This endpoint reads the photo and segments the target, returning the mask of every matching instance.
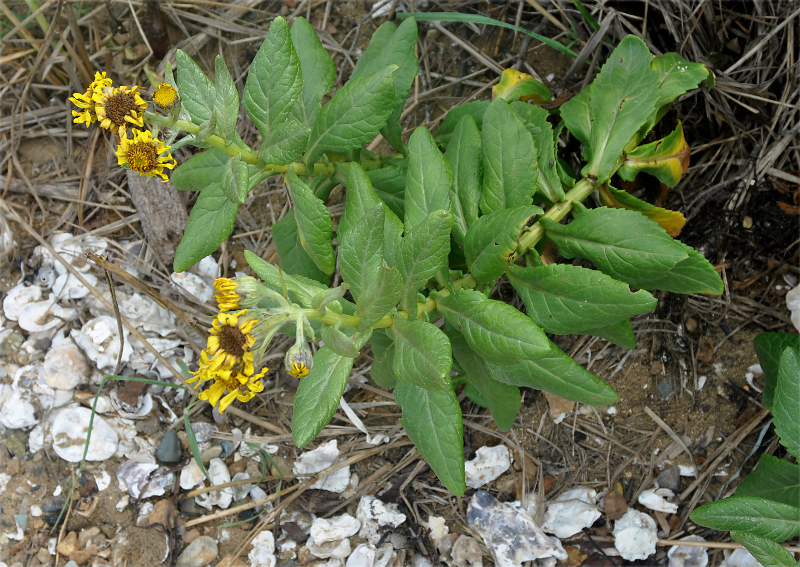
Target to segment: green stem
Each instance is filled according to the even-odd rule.
[[[563,219],[573,208],[575,204],[582,202],[596,189],[597,181],[593,178],[583,178],[577,183],[570,190],[566,195],[564,201],[557,204],[550,208],[542,217],[558,222]],[[544,229],[541,224],[537,222],[527,230],[520,240],[517,250],[509,259],[510,262],[514,262],[537,244],[544,236]]]

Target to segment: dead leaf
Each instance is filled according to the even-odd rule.
[[[545,391],[544,393],[549,405],[549,412],[553,420],[557,420],[562,414],[565,416],[571,413],[575,406],[575,402]]]
[[[628,510],[628,506],[624,496],[624,491],[620,482],[615,482],[614,486],[604,498],[604,511],[610,520],[616,520],[622,517]]]

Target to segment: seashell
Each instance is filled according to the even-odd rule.
[[[76,277],[70,273],[65,273],[57,276],[52,288],[55,299],[62,300],[80,299],[90,294],[90,288],[85,285]],[[81,275],[91,287],[96,287],[98,281],[97,277],[90,273],[86,273]]]
[[[131,408],[126,404],[119,400],[116,390],[112,390],[110,394],[111,402],[120,417],[135,420],[144,419],[149,415],[153,408],[152,396],[148,393],[139,396],[137,406],[131,411],[127,411]]]
[[[175,332],[175,315],[171,312],[162,308],[153,301],[135,292],[133,295],[122,300],[119,305],[121,314],[130,322],[137,327],[145,331],[158,333],[162,337]]]
[[[67,309],[63,308],[57,304],[51,298],[46,300],[37,301],[26,304],[19,315],[17,322],[21,328],[32,333],[35,332],[42,332],[53,329],[63,324],[74,317],[76,311],[71,308]]]
[[[40,300],[42,296],[42,290],[37,286],[27,286],[21,283],[9,290],[3,301],[3,309],[5,317],[9,320],[16,322],[26,305]]]
[[[666,498],[672,498],[674,495],[673,491],[667,488],[659,488],[657,489],[651,489],[643,491],[639,496],[637,500],[640,504],[652,510],[673,514],[677,512],[678,508],[677,504],[668,502]]]
[[[248,557],[251,567],[275,567],[276,563],[274,537],[271,531],[265,529],[259,533],[252,541],[253,549],[248,553]]]
[[[338,459],[340,455],[336,440],[333,439],[313,450],[304,453],[294,462],[293,471],[301,480],[309,476],[303,476],[317,473],[333,465]],[[321,478],[310,488],[325,490],[337,493],[343,492],[348,486],[350,479],[349,465],[337,470],[331,474]]]
[[[329,519],[323,518],[318,518],[313,521],[310,530],[310,536],[306,544],[308,551],[313,555],[320,558],[334,558],[343,559],[349,556],[351,552],[349,538],[357,533],[360,527],[360,522],[348,514],[343,514]]]
[[[670,548],[667,554],[669,562],[669,567],[706,567],[708,563],[708,557],[707,548],[691,546],[675,546]],[[707,541],[703,538],[696,535],[690,535],[680,539],[682,541],[702,542]]]
[[[630,508],[614,525],[613,533],[615,540],[614,544],[623,559],[630,561],[645,559],[656,552],[657,530],[655,521],[648,515]]]
[[[75,406],[71,406],[59,411],[55,416],[51,429],[54,450],[58,456],[69,462],[80,462],[83,456],[85,442],[89,434],[89,424],[92,413],[89,409]],[[119,440],[117,433],[101,416],[95,415],[92,424],[92,430],[86,459],[90,461],[100,461],[108,459],[116,452]]]
[[[179,480],[181,488],[185,490],[190,490],[202,484],[205,478],[204,473],[193,458],[181,471]]]
[[[795,286],[786,293],[785,299],[787,307],[790,312],[790,318],[796,330],[800,332],[800,286]]]
[[[466,481],[467,486],[474,488],[478,488],[496,479],[509,469],[511,465],[511,455],[508,449],[505,445],[498,445],[493,447],[484,446],[477,449],[475,458],[465,463]]]
[[[34,282],[35,282],[36,286],[46,289],[52,288],[57,278],[57,273],[52,265],[44,265],[39,268],[36,274]]]
[[[35,426],[39,421],[35,414],[35,408],[29,399],[29,393],[25,390],[16,387],[0,384],[0,424],[9,429],[21,429]]]
[[[101,255],[108,249],[108,241],[103,238],[85,234],[76,236],[65,233],[54,233],[50,239],[50,244],[57,253],[76,270],[80,272],[88,272],[91,268],[91,262],[86,258],[86,254],[90,252]],[[67,273],[67,268],[60,262],[56,261],[49,252],[42,251],[43,261],[48,255],[59,275]]]
[[[79,385],[88,381],[90,370],[81,349],[70,340],[66,340],[53,346],[47,353],[40,369],[40,377],[52,388],[60,390],[72,390]]]
[[[400,512],[396,504],[386,504],[372,495],[362,497],[357,508],[356,517],[359,521],[361,525],[358,535],[374,545],[379,542],[386,528],[394,528],[405,522],[406,516]]]
[[[204,278],[188,272],[175,273],[173,272],[170,276],[171,281],[182,291],[190,297],[194,299],[199,303],[210,303],[214,294],[213,286],[207,282]]]
[[[597,495],[595,490],[585,487],[579,487],[567,491],[560,495],[554,500],[548,503],[547,509],[543,517],[542,524],[543,530],[560,538],[567,538],[592,525],[602,515],[596,504]]]
[[[198,275],[209,280],[214,280],[220,276],[220,268],[216,259],[212,256],[207,256],[199,261],[196,265],[196,270]]]
[[[226,488],[215,492],[211,492],[196,497],[197,504],[210,510],[215,505],[226,510],[232,502],[233,498],[232,492],[230,488]],[[231,480],[231,476],[228,467],[222,459],[216,458],[212,458],[209,463],[207,471],[212,486],[229,483]]]
[[[73,339],[83,350],[89,359],[93,361],[101,371],[113,371],[116,366],[120,350],[117,322],[113,317],[102,315],[90,320],[78,331],[73,329],[70,334]],[[124,345],[122,349],[122,363],[127,363],[133,351],[128,337],[128,331],[123,326]]]
[[[128,461],[123,464],[117,471],[117,478],[120,490],[125,491],[132,497],[136,499],[145,498],[144,491],[149,485],[149,477],[152,472],[156,470],[160,466],[155,463]]]

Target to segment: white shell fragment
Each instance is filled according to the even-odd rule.
[[[761,563],[748,551],[745,549],[734,549],[721,565],[728,567],[761,567]]]
[[[26,304],[20,313],[17,321],[20,327],[29,332],[41,332],[56,328],[73,317],[75,313],[75,309],[66,309],[57,304],[51,299],[47,299]]]
[[[656,552],[657,530],[655,521],[648,515],[634,509],[630,509],[615,523],[613,533],[615,540],[614,545],[624,559],[629,561],[645,559]]]
[[[708,557],[707,548],[703,547],[687,546],[676,546],[669,549],[667,554],[669,561],[669,567],[706,567],[708,563]],[[690,535],[680,539],[680,541],[702,542],[707,541],[703,538],[695,535]]]
[[[88,381],[90,374],[90,369],[80,349],[70,340],[66,339],[59,342],[54,341],[54,345],[47,353],[40,371],[40,376],[51,388],[59,390],[72,390],[82,383]]]
[[[790,317],[795,329],[800,332],[800,284],[787,292],[785,298],[787,307],[791,314]]]
[[[361,524],[361,527],[358,533],[360,537],[364,538],[371,544],[377,544],[380,540],[382,536],[382,528],[394,528],[405,522],[406,518],[404,514],[400,513],[396,504],[387,504],[373,496],[369,495],[361,498],[356,514],[356,517]]]
[[[495,557],[496,565],[500,567],[519,567],[524,561],[554,557],[558,559],[566,559],[567,555],[559,540],[546,535],[534,521],[518,504],[501,503],[485,491],[477,491],[470,501],[467,512],[468,524],[479,533]]]
[[[233,500],[233,495],[230,488],[210,492],[200,496],[196,497],[197,504],[206,508],[211,509],[215,505],[221,508],[226,509],[230,506]],[[209,478],[213,486],[224,484],[231,482],[231,477],[229,469],[223,460],[219,458],[211,458],[207,469]]]
[[[5,317],[9,320],[13,321],[17,321],[22,311],[26,305],[40,300],[42,296],[42,291],[40,287],[36,286],[27,286],[21,283],[8,291],[3,301],[3,309]]]
[[[312,555],[321,558],[329,558],[344,559],[350,555],[351,547],[348,538],[356,534],[360,527],[360,522],[348,514],[344,514],[329,519],[318,518],[313,521],[309,531],[310,537],[306,543],[306,547]]]
[[[159,468],[156,463],[148,462],[136,462],[130,461],[123,464],[117,472],[117,478],[120,491],[126,491],[132,497],[136,499],[145,498],[144,492],[149,483],[148,479],[151,473]]]
[[[252,540],[253,548],[247,555],[251,567],[275,567],[276,563],[274,537],[271,531],[267,530],[263,530]]]
[[[33,404],[27,398],[24,392],[17,388],[0,383],[0,424],[9,429],[21,429],[35,426],[38,422]]]
[[[161,307],[152,300],[144,297],[137,293],[120,301],[120,313],[130,322],[135,326],[145,331],[158,333],[162,337],[167,335],[175,331],[175,315],[171,312]]]
[[[77,277],[70,273],[63,273],[57,277],[52,287],[54,297],[61,301],[79,299],[87,296],[90,292],[90,288],[83,284]],[[89,272],[81,275],[90,287],[96,287],[98,278]]]
[[[203,472],[197,464],[197,462],[193,459],[181,470],[180,479],[180,487],[185,490],[190,490],[200,485],[206,477]]]
[[[673,491],[667,488],[659,488],[646,490],[641,493],[637,499],[640,504],[652,510],[672,514],[676,513],[678,509],[678,505],[670,502],[667,500],[674,496]]]
[[[89,320],[79,331],[73,330],[70,334],[75,341],[84,351],[89,359],[93,361],[101,371],[113,371],[116,366],[120,350],[120,341],[118,335],[118,326],[116,320],[110,316],[102,315]],[[131,344],[128,338],[128,330],[123,326],[124,345],[122,349],[122,363],[127,362],[130,358],[132,350]]]
[[[477,449],[475,458],[465,463],[466,479],[467,486],[474,488],[478,488],[496,479],[509,469],[511,465],[511,453],[505,445],[498,445],[493,447],[484,446]]]
[[[210,303],[214,294],[214,290],[212,285],[208,283],[205,279],[192,273],[186,272],[177,273],[173,272],[170,276],[171,281],[182,291],[190,297],[194,299],[199,303]]]
[[[585,487],[579,487],[567,491],[560,495],[548,505],[542,521],[542,527],[545,532],[550,533],[560,538],[567,538],[594,524],[601,514],[597,506],[597,494],[595,490]]]
[[[86,440],[89,435],[89,423],[92,411],[87,408],[73,406],[61,410],[56,414],[51,429],[51,433],[53,440],[53,448],[57,455],[68,462],[80,462],[82,458]],[[92,426],[91,437],[86,459],[90,461],[101,461],[110,458],[116,451],[119,442],[117,432],[101,417],[95,414]]]
[[[300,480],[307,479],[309,475],[319,472],[333,465],[338,460],[340,453],[335,439],[327,442],[316,449],[303,453],[295,462],[293,466],[293,472]],[[342,493],[347,487],[350,480],[350,470],[348,465],[337,470],[333,473],[320,479],[310,488],[325,490],[336,493]]]

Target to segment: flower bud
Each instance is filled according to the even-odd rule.
[[[313,364],[313,355],[305,342],[296,342],[287,352],[284,361],[285,370],[290,375],[299,379],[309,374]]]

